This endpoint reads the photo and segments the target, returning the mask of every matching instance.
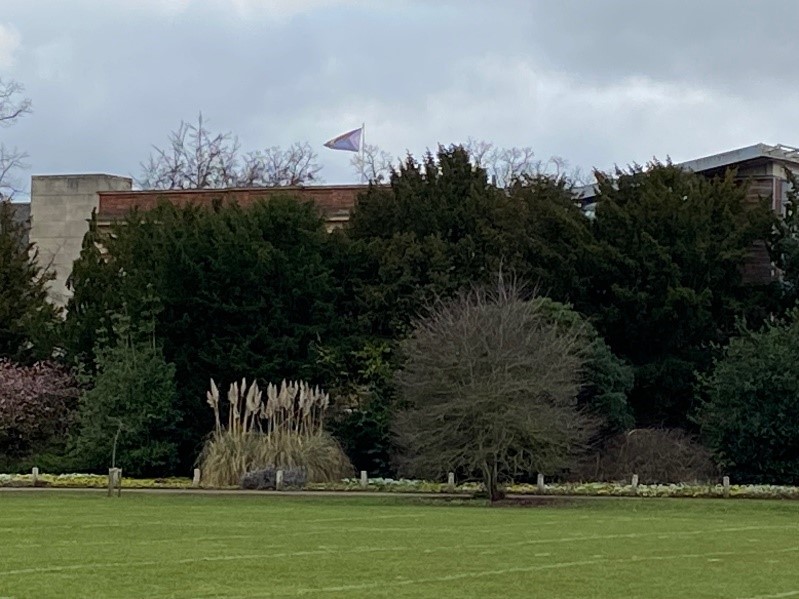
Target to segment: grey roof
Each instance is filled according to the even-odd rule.
[[[780,144],[772,145],[760,143],[754,145],[680,163],[676,165],[695,172],[701,172],[761,158],[774,159],[799,165],[799,149]]]
[[[753,145],[696,159],[683,162],[675,165],[690,171],[699,173],[759,159],[770,159],[799,165],[799,149],[782,144],[772,145],[760,143]],[[577,197],[583,200],[587,200],[594,197],[597,191],[595,183],[579,187],[574,190]]]

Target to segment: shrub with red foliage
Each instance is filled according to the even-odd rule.
[[[38,362],[30,366],[23,366],[0,358],[0,453],[8,457],[21,457],[53,442],[65,439],[77,405],[79,386],[74,377],[66,370],[55,364],[47,362]]]

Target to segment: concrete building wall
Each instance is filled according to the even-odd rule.
[[[31,186],[31,226],[30,239],[38,246],[41,263],[50,267],[56,273],[50,287],[51,299],[56,304],[65,305],[70,295],[66,285],[73,263],[80,253],[83,238],[88,229],[88,223],[93,209],[97,209],[99,204],[98,191],[128,191],[133,187],[131,178],[100,174],[58,175],[33,176]]]

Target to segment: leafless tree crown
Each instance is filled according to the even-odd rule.
[[[553,471],[566,466],[594,431],[596,424],[576,407],[585,352],[580,342],[582,330],[564,330],[548,320],[538,300],[522,298],[514,286],[501,285],[495,290],[476,289],[437,305],[430,315],[417,323],[412,335],[401,345],[406,362],[397,379],[399,392],[408,408],[398,415],[395,433],[403,450],[399,464],[404,473],[416,476],[440,476],[450,469],[482,478],[493,497],[500,481],[524,473]]]
[[[467,151],[475,165],[485,170],[489,180],[500,187],[509,187],[515,182],[526,177],[535,177],[543,175],[569,179],[572,183],[581,183],[585,176],[577,169],[570,169],[566,160],[560,157],[555,156],[545,160],[538,159],[531,147],[500,147],[490,142],[469,138],[463,146]]]
[[[462,146],[469,154],[474,164],[485,170],[489,181],[500,187],[509,187],[519,180],[532,177],[547,176],[565,179],[574,184],[582,184],[587,179],[579,169],[571,168],[566,160],[556,156],[544,161],[537,158],[531,147],[500,147],[490,142],[469,138]],[[351,164],[356,173],[368,181],[379,183],[388,181],[397,160],[389,153],[374,145],[366,145],[362,153],[354,154]]]
[[[366,144],[363,149],[363,153],[358,153],[354,155],[351,161],[351,165],[358,175],[363,177],[366,181],[376,183],[382,183],[388,181],[391,175],[392,170],[396,161],[392,155],[375,145],[370,144]]]
[[[230,132],[214,133],[209,130],[200,113],[196,123],[181,122],[179,128],[169,134],[168,145],[164,148],[155,146],[147,161],[141,163],[142,174],[138,181],[141,187],[147,189],[191,189],[237,187],[268,187],[298,185],[317,180],[320,167],[315,153],[308,143],[296,143],[285,149],[276,146],[242,154],[239,139]]]
[[[32,112],[32,101],[24,95],[24,87],[19,83],[13,80],[4,80],[0,77],[0,127],[9,127],[16,123],[19,119]],[[29,154],[14,147],[7,147],[4,143],[0,143],[0,197],[9,198],[21,190],[22,186],[15,176],[16,171],[27,168],[26,160]]]
[[[299,185],[317,180],[321,168],[317,162],[317,156],[308,142],[298,142],[285,149],[276,146],[246,154],[243,158],[243,166],[240,172],[237,184],[243,186],[262,186],[266,187]]]

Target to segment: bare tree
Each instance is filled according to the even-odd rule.
[[[535,154],[531,147],[511,147],[507,148],[499,147],[490,142],[469,138],[463,146],[467,151],[475,165],[484,169],[492,182],[498,186],[504,188],[510,187],[515,182],[525,178],[542,176],[543,175],[567,179],[573,183],[580,183],[584,178],[583,174],[577,169],[570,169],[567,161],[560,157],[554,156],[545,161],[536,158]]]
[[[19,83],[13,80],[4,80],[0,77],[0,127],[9,127],[16,123],[19,119],[32,112],[32,103],[30,98],[24,96],[24,87]],[[23,188],[14,175],[15,171],[29,167],[25,162],[28,157],[27,153],[16,148],[7,147],[4,143],[0,143],[0,197],[10,198]]]
[[[169,134],[167,148],[153,147],[153,151],[146,162],[141,163],[142,175],[137,181],[144,189],[194,189],[245,186],[269,187],[301,184],[316,179],[321,168],[317,162],[317,157],[308,143],[297,143],[284,150],[278,147],[248,153],[242,156],[239,139],[230,132],[214,133],[209,130],[200,112],[196,124],[182,121],[177,129]]]
[[[572,169],[566,160],[558,156],[554,156],[545,161],[537,159],[531,147],[499,147],[490,142],[470,138],[462,146],[468,153],[473,163],[485,170],[490,181],[499,187],[506,188],[523,179],[547,176],[566,180],[572,184],[581,184],[588,181],[580,169]],[[389,153],[381,149],[376,145],[366,145],[362,152],[354,155],[350,162],[357,175],[362,175],[368,181],[380,183],[389,180],[393,168],[397,160]]]
[[[478,167],[485,168],[496,159],[497,150],[493,144],[484,140],[477,140],[470,137],[463,146],[467,151],[473,162]]]
[[[142,175],[138,182],[145,189],[183,189],[216,188],[231,186],[235,183],[239,149],[239,141],[230,133],[213,133],[208,130],[200,112],[196,124],[182,121],[177,129],[169,134],[167,148],[153,147],[153,152],[145,163],[141,163]]]
[[[363,152],[355,154],[350,163],[358,175],[364,177],[367,181],[377,183],[388,181],[390,177],[395,161],[391,154],[381,149],[375,145],[368,144],[363,147]]]
[[[551,323],[540,301],[521,298],[518,288],[500,283],[496,290],[475,289],[452,300],[439,303],[429,316],[418,321],[410,337],[401,345],[406,362],[397,379],[398,388],[407,408],[398,414],[394,428],[402,451],[399,460],[401,472],[416,476],[442,476],[450,470],[481,478],[492,500],[502,496],[499,484],[518,475],[558,470],[570,464],[576,449],[585,444],[596,429],[594,420],[578,408],[577,399],[585,356],[581,330],[577,324],[570,328]]]
[[[237,184],[243,186],[261,186],[265,187],[286,186],[294,186],[317,180],[321,167],[317,162],[317,155],[308,142],[297,142],[285,150],[276,146],[260,151],[251,152],[245,155]]]
[[[524,176],[529,176],[539,174],[541,170],[541,162],[536,159],[532,148],[528,147],[501,148],[490,142],[469,138],[463,146],[467,151],[475,165],[485,170],[490,180],[499,187],[508,187],[515,181]]]

